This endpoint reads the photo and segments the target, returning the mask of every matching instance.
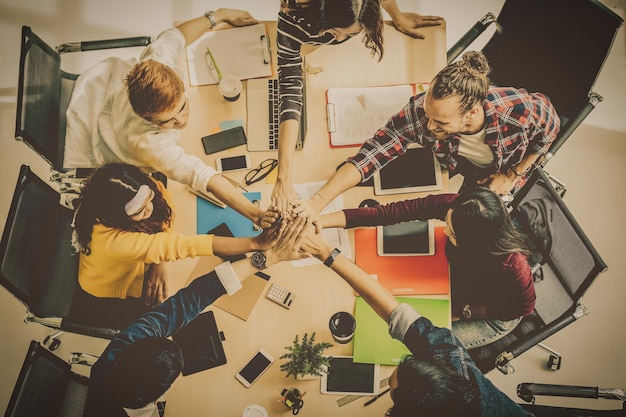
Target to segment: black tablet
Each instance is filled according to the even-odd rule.
[[[383,195],[432,191],[442,190],[443,186],[441,168],[439,163],[430,149],[417,146],[418,145],[410,145],[405,154],[393,160],[373,175],[374,181],[374,190],[376,195]]]
[[[199,315],[186,326],[173,335],[173,339],[181,348],[183,353],[184,365],[182,372],[184,376],[192,374],[228,363],[222,346],[223,334],[219,331],[212,310]]]

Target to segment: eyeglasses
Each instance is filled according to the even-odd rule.
[[[261,162],[258,168],[251,169],[245,176],[245,184],[250,185],[259,181],[265,178],[276,168],[278,164],[278,160],[274,159],[268,159]]]

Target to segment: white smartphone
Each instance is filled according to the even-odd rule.
[[[233,171],[249,169],[250,167],[250,156],[247,154],[230,157],[224,157],[216,159],[216,167],[218,171]]]
[[[245,387],[249,388],[270,366],[274,362],[274,358],[265,350],[261,348],[237,373],[235,377],[238,381],[242,383]]]

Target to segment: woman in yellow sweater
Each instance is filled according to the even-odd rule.
[[[122,163],[109,163],[96,170],[88,180],[81,194],[75,214],[73,226],[73,246],[80,254],[78,273],[79,288],[73,306],[71,315],[82,322],[99,326],[124,328],[137,317],[167,298],[167,280],[162,263],[190,257],[218,255],[222,257],[271,248],[276,236],[276,228],[269,228],[279,215],[271,209],[266,212],[262,226],[268,228],[256,238],[234,238],[209,235],[180,235],[172,232],[174,216],[170,195],[162,183],[154,179],[137,167]]]

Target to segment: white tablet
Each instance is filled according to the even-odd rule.
[[[363,395],[375,395],[379,393],[380,377],[380,364],[355,363],[352,356],[332,356],[329,363],[328,372],[323,374],[321,378],[321,392],[325,394],[335,394],[350,395],[354,394]]]
[[[405,154],[395,159],[373,175],[374,181],[374,190],[376,195],[385,195],[405,193],[435,191],[443,189],[443,184],[441,168],[433,153],[430,149],[421,147],[415,144],[411,144],[408,148]]]
[[[403,222],[392,225],[384,226],[377,226],[377,252],[379,256],[421,256],[434,255],[435,251],[434,232],[433,222],[431,220],[425,221],[414,220],[414,221]]]

